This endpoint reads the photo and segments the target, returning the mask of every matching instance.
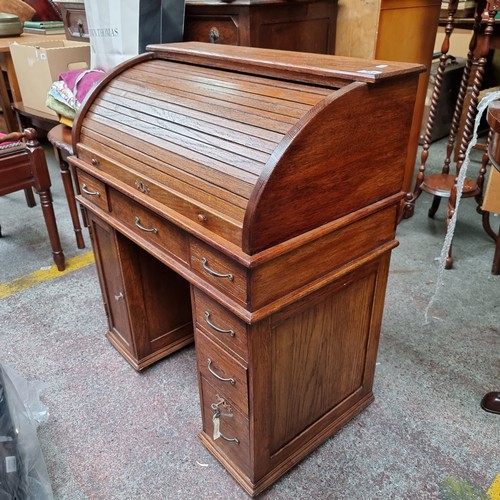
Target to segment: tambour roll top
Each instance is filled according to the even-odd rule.
[[[251,255],[401,192],[406,145],[420,66],[298,53],[280,53],[280,64],[275,63],[277,52],[236,47],[221,47],[209,44],[189,43],[151,46],[149,52],[118,67],[110,73],[90,95],[77,118],[74,129],[74,151],[81,160],[91,162],[104,176],[109,175],[119,181],[116,187],[142,200],[147,199],[151,207],[195,234],[210,234]]]

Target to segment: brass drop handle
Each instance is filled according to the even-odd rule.
[[[218,38],[219,40],[220,35],[218,29],[215,27],[211,27],[209,31],[209,35],[210,43],[215,43]]]
[[[205,311],[205,320],[208,325],[213,329],[218,332],[224,334],[228,334],[232,337],[236,336],[234,330],[230,329],[223,329],[219,327],[218,327],[210,321],[210,313],[207,311]]]
[[[213,376],[219,380],[224,382],[228,382],[232,385],[235,385],[235,381],[234,378],[226,378],[222,377],[215,372],[212,368],[211,365],[212,365],[212,361],[209,357],[207,361],[207,366],[208,370]]]
[[[212,418],[214,426],[213,439],[215,440],[221,438],[228,442],[232,442],[238,444],[240,443],[239,439],[225,436],[220,430],[220,419],[222,416],[229,417],[233,416],[229,406],[229,413],[221,413],[221,404],[225,404],[223,405],[226,406],[223,399],[220,399],[220,402],[210,405],[214,412],[213,418]]]
[[[135,218],[135,226],[141,230],[145,232],[150,232],[155,234],[158,233],[158,229],[154,227],[150,228],[147,228],[141,225],[140,223],[140,219],[137,215]]]
[[[100,197],[100,192],[96,191],[91,191],[89,190],[87,185],[84,183],[83,185],[82,183],[82,188],[81,188],[84,193],[90,196],[95,196]]]
[[[221,278],[226,278],[230,280],[231,281],[233,281],[233,275],[229,273],[227,274],[221,274],[207,266],[207,259],[203,257],[201,261],[203,269],[207,272],[213,276]]]
[[[239,440],[236,438],[231,438],[227,437],[220,432],[219,431],[219,436],[223,439],[229,442],[233,442],[237,444],[239,444]]]

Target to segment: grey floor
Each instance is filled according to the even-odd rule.
[[[375,402],[262,495],[262,499],[453,499],[500,498],[500,416],[482,411],[479,401],[486,392],[500,389],[500,276],[490,275],[494,246],[483,230],[472,200],[462,200],[454,242],[455,268],[444,273],[443,284],[435,297],[427,323],[424,313],[436,289],[439,256],[444,236],[444,204],[433,221],[426,216],[432,198],[424,193],[418,201],[415,215],[398,226],[399,246],[393,253],[374,388]],[[10,283],[21,289],[0,300],[0,362],[13,367],[27,379],[45,383],[42,398],[51,416],[37,431],[56,500],[247,498],[222,466],[204,448],[196,436],[201,426],[197,388],[194,348],[189,346],[138,375],[105,340],[106,323],[94,264],[72,270],[72,259],[90,250],[77,250],[58,170],[47,148],[53,184],[54,203],[62,241],[70,272],[29,286],[28,275],[53,264],[39,206],[28,210],[22,192],[0,198],[0,222],[5,236],[0,240],[0,290]],[[443,143],[431,147],[430,169],[439,168]],[[498,217],[492,221],[498,227]]]

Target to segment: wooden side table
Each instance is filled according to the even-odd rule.
[[[57,119],[54,115],[35,109],[26,106],[20,101],[15,101],[12,105],[12,110],[14,111],[17,122],[17,125],[20,130],[31,127],[36,129],[39,137],[44,137],[49,130],[59,123]]]
[[[442,198],[448,198],[446,224],[448,228],[454,212],[457,198],[456,181],[465,158],[467,149],[473,137],[474,122],[477,114],[488,54],[494,32],[495,19],[498,7],[495,0],[479,0],[477,3],[468,55],[459,90],[441,174],[426,174],[426,164],[428,159],[432,132],[435,123],[436,109],[442,86],[443,75],[448,56],[451,35],[454,29],[458,0],[449,0],[448,16],[439,64],[437,71],[421,155],[421,161],[413,192],[407,194],[404,209],[404,216],[409,218],[413,214],[416,201],[422,192],[433,194],[433,201],[428,213],[431,218],[435,215]],[[483,163],[476,180],[466,177],[461,194],[462,198],[475,198],[479,208],[482,198],[484,178],[486,173],[486,164]],[[466,109],[466,118],[459,144],[460,150],[456,164],[455,172],[450,172],[453,149],[457,143],[460,117]],[[473,65],[475,69],[469,102],[465,108],[465,99],[469,86]],[[445,266],[447,270],[453,266],[452,246],[450,245]]]
[[[85,244],[80,223],[75,197],[72,175],[67,158],[73,154],[71,132],[71,128],[62,124],[58,124],[48,132],[47,138],[53,146],[55,158],[59,165],[61,171],[61,175],[71,217],[75,233],[78,249],[85,248]]]
[[[500,203],[497,198],[498,186],[498,181],[493,176],[492,172],[483,202],[483,226],[485,230],[496,242],[492,268],[492,274],[496,275],[500,274],[500,227],[497,234],[494,233],[490,225],[489,216],[491,212],[495,213],[499,212]],[[490,137],[488,143],[488,156],[491,163],[497,172],[494,172],[497,176],[500,169],[500,101],[493,101],[489,106],[487,114],[487,120],[491,130]],[[488,192],[491,187],[492,191]]]
[[[488,153],[491,163],[496,170],[500,173],[500,101],[493,101],[489,106],[487,114],[487,120],[491,131],[488,143]],[[484,395],[481,401],[481,406],[483,410],[492,413],[500,414],[500,391],[492,391]],[[500,228],[496,238],[496,246],[492,271],[493,274],[500,274]],[[483,225],[490,236],[493,236],[489,222],[489,212],[483,211]],[[487,226],[484,225],[487,221]]]

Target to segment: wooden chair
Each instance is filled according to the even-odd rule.
[[[44,151],[36,139],[37,135],[35,129],[29,128],[21,132],[16,132],[0,137],[0,196],[21,190],[27,191],[35,188],[40,198],[40,202],[48,233],[54,261],[59,271],[63,271],[65,267],[64,255],[62,250],[53,208],[50,188],[51,184]]]

